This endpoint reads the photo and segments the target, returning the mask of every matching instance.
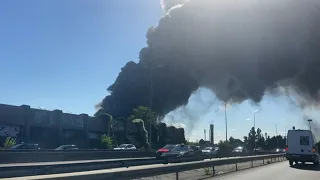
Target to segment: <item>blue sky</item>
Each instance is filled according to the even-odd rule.
[[[95,111],[94,107],[107,93],[106,88],[113,83],[123,65],[128,61],[137,61],[140,49],[145,46],[146,32],[150,26],[156,25],[163,14],[159,0],[97,0],[93,1],[85,0],[27,0],[3,0],[0,4],[0,21],[1,25],[0,32],[0,81],[1,85],[0,94],[1,103],[17,105],[27,104],[33,107],[43,107],[47,109],[61,109],[66,112],[70,112],[78,114],[85,113],[92,115]],[[256,116],[256,126],[271,134],[275,134],[275,124],[278,123],[278,132],[283,134],[285,127],[295,126],[301,128],[307,127],[302,118],[304,112],[289,103],[285,97],[272,97],[266,96],[259,107],[254,106],[249,102],[233,106],[228,109],[228,135],[240,138],[247,134],[253,122],[245,119],[254,117],[251,113],[256,109],[260,109]],[[188,124],[187,135],[190,140],[200,139],[204,137],[203,129],[208,129],[209,120],[213,120],[215,127],[215,139],[220,140],[225,138],[224,112],[219,109],[219,103],[210,91],[203,89],[192,96],[189,105],[183,109],[179,109],[167,116],[168,122]],[[193,119],[189,121],[183,120],[189,112],[193,115]],[[312,117],[316,118],[319,113],[311,113]]]

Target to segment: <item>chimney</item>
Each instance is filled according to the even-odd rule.
[[[214,142],[214,125],[212,124],[210,124],[210,142],[213,146]]]

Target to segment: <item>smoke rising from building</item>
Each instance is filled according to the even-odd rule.
[[[220,100],[235,103],[240,103],[248,99],[255,103],[259,103],[266,92],[271,93],[276,93],[280,86],[294,91],[301,101],[301,107],[307,105],[310,101],[320,103],[318,92],[320,87],[320,66],[320,2],[316,0],[270,0],[266,1],[254,0],[239,1],[227,0],[194,0],[184,1],[180,0],[172,1],[163,1],[163,8],[166,13],[160,20],[158,26],[149,28],[147,35],[147,46],[141,50],[139,63],[129,62],[121,71],[115,82],[108,89],[110,93],[100,104],[100,108],[116,116],[127,116],[135,106],[150,106],[150,97],[152,97],[152,109],[161,117],[180,106],[186,105],[191,94],[201,87],[209,88]]]

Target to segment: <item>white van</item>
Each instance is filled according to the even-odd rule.
[[[296,164],[300,161],[303,165],[305,162],[311,162],[315,164],[313,165],[319,165],[319,154],[318,150],[316,146],[316,141],[312,131],[308,130],[302,130],[298,129],[300,130],[289,130],[287,136],[286,159],[290,161],[289,162],[290,166],[292,166],[294,161]]]

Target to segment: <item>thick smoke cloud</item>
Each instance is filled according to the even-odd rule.
[[[272,92],[280,86],[294,90],[304,102],[313,101],[320,103],[318,93],[320,86],[320,2],[316,0],[270,0],[266,1],[256,0],[235,1],[231,0],[186,0],[183,5],[177,5],[183,1],[172,1],[164,5],[166,13],[157,26],[149,28],[147,35],[147,46],[141,50],[139,63],[130,62],[123,68],[116,81],[108,90],[112,93],[104,99],[101,106],[112,114],[119,115],[127,114],[134,107],[138,105],[148,105],[152,103],[152,107],[159,115],[163,115],[180,106],[186,104],[191,94],[200,87],[210,88],[220,100],[236,103],[249,99],[256,103],[260,102],[266,92]],[[153,101],[150,103],[150,87],[153,87]]]

